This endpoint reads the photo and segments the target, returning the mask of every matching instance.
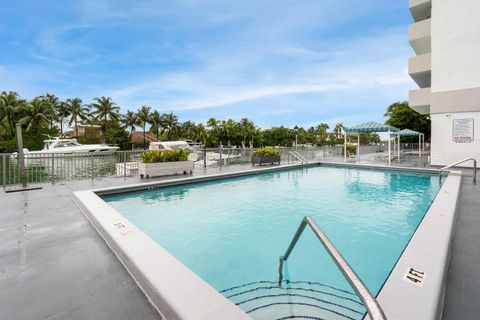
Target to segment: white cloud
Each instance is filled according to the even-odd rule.
[[[6,68],[4,72],[20,92],[53,91],[63,97],[79,95],[87,102],[92,96],[109,95],[124,108],[136,108],[143,104],[179,112],[190,118],[208,112],[219,114],[241,114],[236,108],[243,108],[265,121],[290,113],[288,103],[313,117],[323,116],[327,119],[344,118],[347,113],[357,114],[349,104],[358,103],[368,109],[368,115],[379,114],[380,104],[406,95],[406,89],[411,83],[407,74],[406,65],[410,50],[406,35],[407,26],[379,21],[384,13],[377,10],[399,10],[400,4],[381,4],[373,0],[274,1],[262,0],[248,2],[240,1],[206,0],[201,1],[185,0],[171,2],[151,0],[100,1],[84,0],[75,2],[69,10],[73,16],[66,18],[63,24],[55,24],[34,31],[35,46],[29,54],[33,60],[27,63]],[[377,21],[362,25],[369,15],[378,17]],[[304,123],[317,120],[303,118]],[[280,109],[272,104],[283,104]],[[337,115],[330,114],[333,107]]]

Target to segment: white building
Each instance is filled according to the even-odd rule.
[[[410,91],[409,98],[410,107],[422,114],[430,114],[432,125],[431,164],[436,165],[445,165],[469,157],[474,157],[480,161],[480,0],[409,0],[409,7],[415,22],[409,26],[409,40],[416,55],[409,59],[409,74],[418,85],[420,89]]]

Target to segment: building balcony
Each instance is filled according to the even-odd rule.
[[[416,22],[428,19],[431,17],[432,4],[432,0],[409,0],[409,8],[413,18],[414,18],[415,23]]]
[[[427,88],[431,86],[431,54],[429,53],[409,58],[409,74],[411,78],[415,81],[420,88]]]
[[[411,90],[409,93],[409,105],[412,109],[421,114],[429,114],[430,112],[430,106],[431,88],[422,88],[424,89]]]
[[[424,54],[431,52],[431,18],[426,20],[420,21],[410,25],[409,28],[409,40],[412,47],[418,56]]]

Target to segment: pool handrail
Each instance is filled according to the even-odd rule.
[[[279,275],[279,285],[280,287],[283,280],[283,264],[288,258],[293,249],[307,225],[309,226],[320,241],[344,276],[350,284],[363,303],[371,320],[385,320],[387,319],[383,311],[378,302],[348,263],[343,257],[326,235],[310,216],[305,216],[299,226],[284,255],[280,256]]]
[[[441,180],[442,175],[443,171],[444,171],[451,168],[468,161],[473,161],[473,183],[476,184],[477,166],[477,160],[474,158],[468,158],[464,159],[439,169],[439,179]]]
[[[298,151],[292,150],[294,151],[290,151],[289,154],[290,154],[295,158],[301,162],[303,164],[309,163],[308,162],[308,161],[304,156],[297,152]]]

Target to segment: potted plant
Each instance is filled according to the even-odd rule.
[[[252,155],[251,159],[252,163],[252,165],[259,164],[257,165],[268,164],[272,164],[276,163],[280,164],[281,159],[279,151],[275,149],[272,147],[265,147],[255,151]]]
[[[138,170],[141,178],[146,177],[146,178],[160,176],[191,173],[193,170],[193,161],[189,161],[188,158],[189,152],[182,149],[178,149],[176,150],[152,150],[144,152],[140,154],[140,161]]]

